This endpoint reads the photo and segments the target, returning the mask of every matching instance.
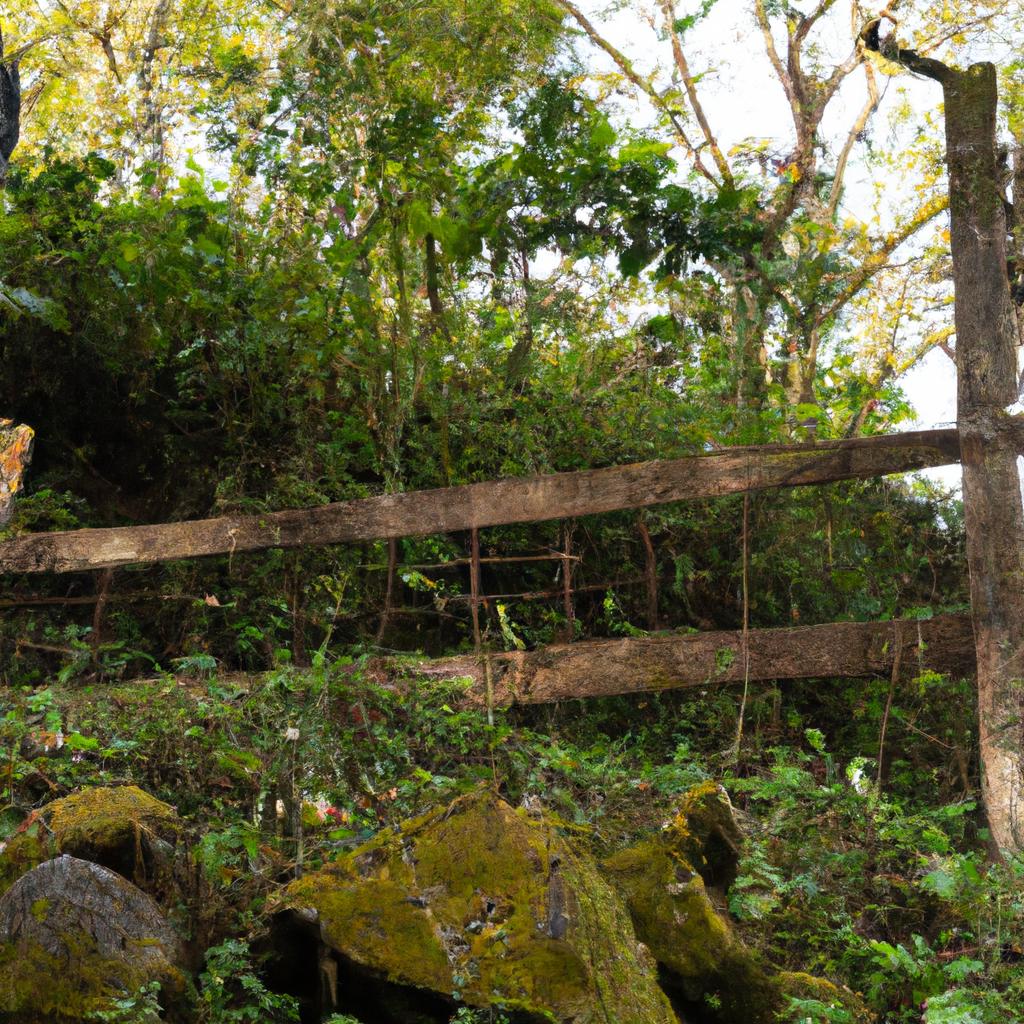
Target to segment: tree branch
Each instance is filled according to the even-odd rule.
[[[923,56],[913,50],[901,48],[894,42],[892,36],[880,38],[881,18],[871,19],[864,27],[860,37],[866,50],[877,53],[889,60],[903,65],[913,72],[937,81],[945,86],[953,80],[955,71],[947,65],[935,59]]]
[[[711,151],[713,159],[725,184],[731,187],[734,181],[730,166],[722,153],[699,99],[695,83],[687,62],[678,33],[674,30],[675,16],[674,0],[662,0],[662,10],[665,21],[665,28],[671,39],[674,60],[684,85],[691,108],[698,122],[705,140]]]
[[[851,127],[843,146],[837,163],[828,205],[828,211],[830,218],[834,217],[838,208],[845,172],[852,149],[859,137],[866,127],[868,121],[879,105],[879,94],[875,69],[869,64],[865,62],[865,71],[868,88],[868,99]]]
[[[558,4],[578,23],[591,42],[610,56],[625,78],[648,97],[654,107],[669,120],[677,138],[699,173],[717,187],[721,187],[721,183],[700,158],[699,150],[689,138],[676,110],[670,107],[650,82],[640,75],[626,56],[603,37],[595,27],[571,0],[557,0]]]
[[[846,286],[827,308],[819,313],[815,321],[815,326],[819,327],[838,312],[873,276],[886,267],[890,256],[899,246],[938,215],[949,208],[949,196],[941,196],[927,202],[900,228],[889,235],[882,244],[850,277]]]
[[[776,48],[770,24],[764,5],[764,0],[755,0],[755,12],[764,42],[766,52],[786,95],[796,122],[796,113],[798,106],[798,99],[788,72],[780,57]],[[798,131],[800,125],[796,124]]]

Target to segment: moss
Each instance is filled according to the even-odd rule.
[[[654,838],[611,856],[603,862],[604,871],[625,898],[639,937],[652,951],[657,960],[684,979],[701,979],[716,971],[735,941],[726,921],[718,915],[707,896],[702,879],[690,863],[673,852],[667,843]]]
[[[683,796],[678,810],[659,835],[608,857],[601,866],[609,879],[624,896],[638,937],[671,975],[679,997],[684,1003],[718,1005],[717,1018],[725,1024],[756,1024],[773,1022],[782,1002],[777,986],[761,965],[757,957],[735,937],[727,920],[714,909],[698,866],[708,878],[734,877],[736,850],[740,839],[725,792],[714,783],[703,783]]]
[[[0,852],[0,895],[31,869],[60,854],[67,854],[105,866],[129,879],[151,894],[163,899],[174,891],[172,853],[181,836],[183,826],[174,809],[134,786],[91,788],[51,803],[33,814]]]
[[[134,786],[107,788],[91,788],[48,805],[47,814],[59,851],[101,863],[104,856],[126,848],[135,849],[144,833],[169,842],[176,840],[181,830],[181,824],[174,809]]]
[[[771,975],[756,954],[737,939],[725,917],[718,912],[708,895],[705,878],[726,885],[735,877],[736,859],[741,839],[726,793],[711,781],[693,788],[682,797],[677,812],[658,835],[608,857],[601,866],[607,877],[623,895],[638,936],[668,973],[676,995],[683,1004],[700,1005],[704,1017],[715,1006],[714,1018],[722,1024],[774,1024],[787,995],[798,995],[796,979],[804,979],[816,998],[843,996],[842,1005],[864,1009],[855,996],[810,975]]]
[[[693,787],[683,795],[675,814],[665,827],[665,836],[671,847],[696,869],[707,884],[728,888],[736,878],[742,841],[742,835],[735,821],[733,810],[726,791],[717,783],[709,781]]]
[[[439,935],[428,915],[409,901],[408,892],[401,885],[386,879],[371,879],[354,885],[336,884],[337,876],[322,873],[303,878],[289,887],[288,898],[293,905],[316,907],[319,913],[325,941],[334,948],[343,950],[350,959],[379,971],[391,980],[444,992],[452,990],[452,972]]]
[[[35,821],[24,831],[17,834],[7,842],[0,854],[0,897],[23,875],[54,855],[55,847],[39,820]]]
[[[676,1020],[655,979],[655,963],[635,938],[627,909],[599,873],[594,862],[563,839],[552,821],[517,811],[485,789],[382,834],[334,864],[287,887],[281,906],[297,909],[316,908],[325,941],[344,956],[399,983],[419,986],[447,995],[455,993],[470,1006],[501,1005],[527,1013],[585,1024],[670,1024]]]
[[[78,1024],[100,1010],[109,1009],[111,1001],[134,992],[153,978],[150,973],[133,965],[130,952],[124,961],[101,958],[87,936],[65,936],[65,949],[57,956],[37,946],[0,945],[0,1018],[7,1024]],[[191,983],[181,972],[169,966],[158,976],[164,994],[162,1002],[184,1007],[192,995]]]
[[[857,994],[844,987],[840,987],[829,981],[803,972],[782,972],[775,978],[782,998],[791,997],[807,1000],[813,999],[832,1007],[841,1007],[851,1014],[856,1024],[871,1024],[875,1017]]]

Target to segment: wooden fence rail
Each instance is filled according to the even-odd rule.
[[[494,706],[553,703],[566,700],[716,686],[745,682],[787,679],[889,677],[899,649],[901,675],[912,677],[926,668],[965,677],[975,672],[974,642],[970,616],[946,615],[923,621],[845,622],[789,628],[749,630],[746,639],[750,675],[746,676],[742,630],[589,641],[492,655],[488,658]],[[473,654],[422,663],[419,667],[400,669],[416,678],[470,679],[464,700],[469,704],[485,705],[487,692],[486,667],[480,656]]]
[[[774,487],[790,487],[866,478],[956,463],[960,460],[959,435],[954,428],[796,445],[774,445],[729,449],[701,456],[388,495],[248,517],[233,516],[164,524],[27,535],[0,544],[0,573],[65,573],[277,548],[290,548],[443,533],[519,523],[562,519],[684,500],[704,499]]]

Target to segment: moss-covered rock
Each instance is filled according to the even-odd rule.
[[[816,980],[807,975],[776,975],[765,968],[758,956],[737,938],[726,916],[718,911],[708,894],[708,886],[723,889],[735,878],[741,837],[724,790],[714,784],[702,784],[685,794],[676,813],[666,824],[660,834],[608,857],[601,865],[606,876],[626,900],[637,935],[664,969],[664,982],[684,1015],[690,1006],[704,1019],[713,1019],[723,1024],[774,1024],[789,995],[799,995],[794,978]],[[830,998],[842,999],[842,1004],[863,1011],[858,998],[822,980]]]
[[[416,986],[477,1006],[498,1005],[538,1018],[586,1024],[674,1024],[676,1017],[656,981],[654,961],[636,938],[626,909],[589,857],[564,838],[547,817],[514,809],[489,791],[479,791],[380,836],[335,863],[288,886],[279,904],[279,928],[293,915],[318,918],[320,938],[338,957],[399,985]]]
[[[110,1008],[111,1000],[134,993],[153,979],[161,983],[161,1001],[173,1020],[184,1020],[191,987],[183,969],[184,953],[181,942],[152,899],[117,874],[98,865],[65,855],[37,866],[19,879],[0,900],[0,1019],[15,1024],[79,1024],[96,1011]]]
[[[674,815],[664,827],[673,847],[680,852],[701,876],[706,885],[726,889],[736,880],[743,841],[742,833],[735,819],[733,809],[727,793],[721,785],[713,782],[706,782],[693,787],[684,794]]]
[[[38,813],[34,812],[22,824],[14,835],[4,843],[0,843],[0,897],[23,875],[52,856],[56,852],[49,832]]]
[[[53,857],[64,854],[103,865],[131,880],[145,890],[159,897],[166,896],[172,889],[174,850],[182,834],[182,824],[174,809],[134,786],[91,788],[53,802],[30,816],[0,852],[0,893],[5,891],[29,869]]]
[[[656,960],[670,973],[673,993],[682,1005],[700,1006],[705,1012],[714,1008],[723,1024],[769,1024],[782,1004],[776,986],[751,952],[738,941],[726,919],[715,910],[698,871],[672,846],[670,838],[660,837],[642,842],[603,861],[605,875],[624,896],[638,937],[648,946]]]

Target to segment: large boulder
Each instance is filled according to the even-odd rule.
[[[575,1024],[676,1024],[677,1019],[657,983],[654,961],[636,939],[626,907],[600,874],[594,861],[562,835],[556,823],[537,810],[515,809],[489,791],[478,791],[376,838],[318,872],[291,883],[282,896],[271,934],[279,957],[290,959],[289,975],[316,979],[316,965],[297,964],[294,944],[304,928],[314,930],[318,942],[304,956],[318,959],[322,981],[309,1020],[338,1001],[346,1010],[358,994],[345,991],[346,978],[364,977],[426,993],[447,1001],[448,1013],[454,1000],[478,1007],[499,1006],[515,1012],[519,1020],[552,1020]],[[380,1008],[373,1020],[412,1019]],[[434,1007],[435,1019],[447,1020],[442,1003]]]
[[[118,874],[96,864],[65,855],[39,865],[17,880],[0,899],[0,1019],[15,1024],[77,1024],[98,1011],[111,1008],[111,1000],[133,994],[152,980],[161,983],[161,1003],[173,1018],[186,1004],[189,985],[183,966],[185,959],[181,942],[153,900]]]
[[[174,809],[134,786],[92,788],[52,802],[28,817],[8,842],[0,847],[0,894],[31,868],[61,853],[106,866],[160,899],[167,898],[174,890],[175,847],[181,838],[183,826]]]
[[[636,932],[662,968],[662,979],[681,1015],[722,1024],[775,1024],[788,996],[806,997],[809,983],[818,998],[844,1009],[856,1020],[870,1019],[857,996],[828,982],[800,974],[776,974],[767,969],[758,956],[735,935],[728,917],[716,905],[736,876],[741,836],[726,792],[710,782],[696,787],[683,796],[676,814],[664,826],[661,833],[604,859],[601,870],[626,900]]]

